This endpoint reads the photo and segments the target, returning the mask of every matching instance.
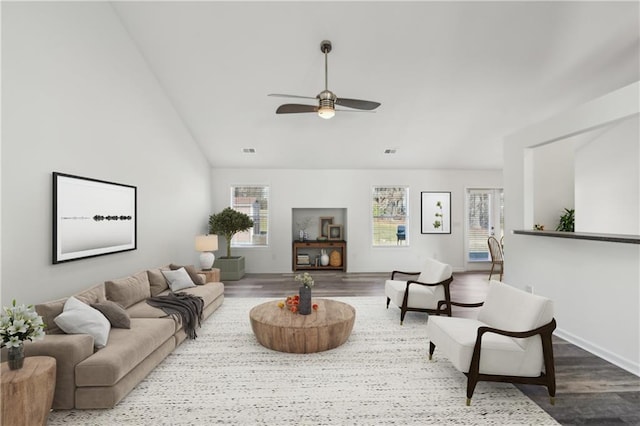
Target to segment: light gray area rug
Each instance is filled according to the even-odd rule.
[[[425,334],[425,315],[408,313],[403,326],[399,324],[399,308],[384,309],[384,297],[346,297],[337,299],[356,307],[356,320],[352,334],[345,344],[333,350],[314,354],[290,354],[273,351],[260,346],[253,335],[248,316],[250,308],[269,299],[227,298],[222,305],[203,325],[196,340],[186,341],[168,357],[141,383],[112,410],[74,410],[51,412],[48,425],[212,425],[394,425],[461,424],[528,425],[558,424],[550,416],[511,384],[480,382],[477,387],[470,408],[465,405],[466,377],[436,352],[433,361],[428,361],[428,340]]]

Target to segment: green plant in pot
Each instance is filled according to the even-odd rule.
[[[574,216],[575,210],[573,209],[569,209],[565,208],[565,214],[561,215],[559,223],[555,231],[571,232],[575,232],[575,220]]]
[[[236,280],[241,278],[244,274],[244,257],[240,256],[236,257],[231,257],[231,240],[236,233],[245,231],[251,228],[254,224],[251,218],[247,215],[228,207],[219,213],[211,215],[209,219],[209,232],[213,234],[221,235],[225,238],[227,255],[217,258],[213,266],[221,270],[221,280]]]

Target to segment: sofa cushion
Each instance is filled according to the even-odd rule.
[[[214,300],[224,294],[224,284],[219,282],[215,283],[210,283],[181,290],[181,292],[192,294],[203,298],[205,310]],[[131,318],[164,318],[168,316],[162,309],[153,307],[144,301],[142,301],[126,309]],[[182,328],[181,318],[178,316],[175,320],[175,333]],[[168,294],[169,290],[162,293],[160,295]]]
[[[111,324],[112,327],[119,328],[130,328],[130,318],[128,313],[122,306],[115,302],[107,300],[104,301],[90,304],[90,306],[99,311],[104,315]]]
[[[54,319],[55,323],[66,333],[71,334],[88,334],[94,337],[94,345],[98,348],[104,347],[107,343],[110,327],[110,323],[102,313],[72,296],[68,298],[64,305],[63,312]]]
[[[135,303],[145,299],[151,296],[150,287],[147,272],[143,271],[131,276],[105,282],[106,295],[107,299],[111,300],[118,303],[125,308],[127,308]]]
[[[220,282],[211,282],[205,284],[185,289],[180,292],[182,292],[190,294],[201,297],[203,299],[205,308],[211,304],[217,298],[224,293],[224,284]]]
[[[166,313],[161,309],[150,305],[145,300],[137,303],[128,308],[127,307],[127,312],[131,319],[138,318],[170,318],[174,323],[174,333],[178,331],[182,327],[181,320],[181,316],[171,316]],[[160,295],[169,293],[169,291],[167,290]]]
[[[170,264],[170,270],[177,270],[183,267],[190,277],[194,284],[199,285],[205,284],[205,280],[203,279],[202,275],[197,272],[196,268],[192,265],[182,265]]]
[[[169,284],[170,289],[174,292],[191,287],[194,287],[195,285],[191,278],[184,268],[179,269],[170,271],[162,271]]]
[[[159,268],[148,270],[147,273],[150,286],[150,290],[151,296],[156,296],[169,288],[168,283],[161,271],[171,269],[168,267]]]
[[[65,334],[57,325],[54,320],[59,315],[63,312],[64,305],[67,299],[68,298],[63,298],[35,305],[35,310],[42,318],[45,325],[44,330],[46,334]]]
[[[75,371],[76,375],[76,385],[81,387],[90,386],[112,386],[169,339],[173,341],[174,325],[172,319],[131,318],[131,329],[122,329],[112,328],[109,334],[109,344],[85,360],[77,364]]]
[[[100,283],[80,292],[73,295],[74,297],[88,305],[92,303],[96,303],[101,302],[106,300],[106,296],[105,287],[104,283]]]

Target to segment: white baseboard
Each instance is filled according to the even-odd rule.
[[[592,343],[561,329],[557,328],[554,332],[555,335],[589,352],[623,369],[635,375],[640,377],[640,362],[629,360],[620,356]]]

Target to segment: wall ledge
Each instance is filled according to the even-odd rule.
[[[587,233],[581,232],[572,232],[525,230],[512,230],[513,234],[534,236],[539,237],[549,237],[562,238],[586,240],[609,242],[619,243],[640,244],[640,235],[612,234]]]

